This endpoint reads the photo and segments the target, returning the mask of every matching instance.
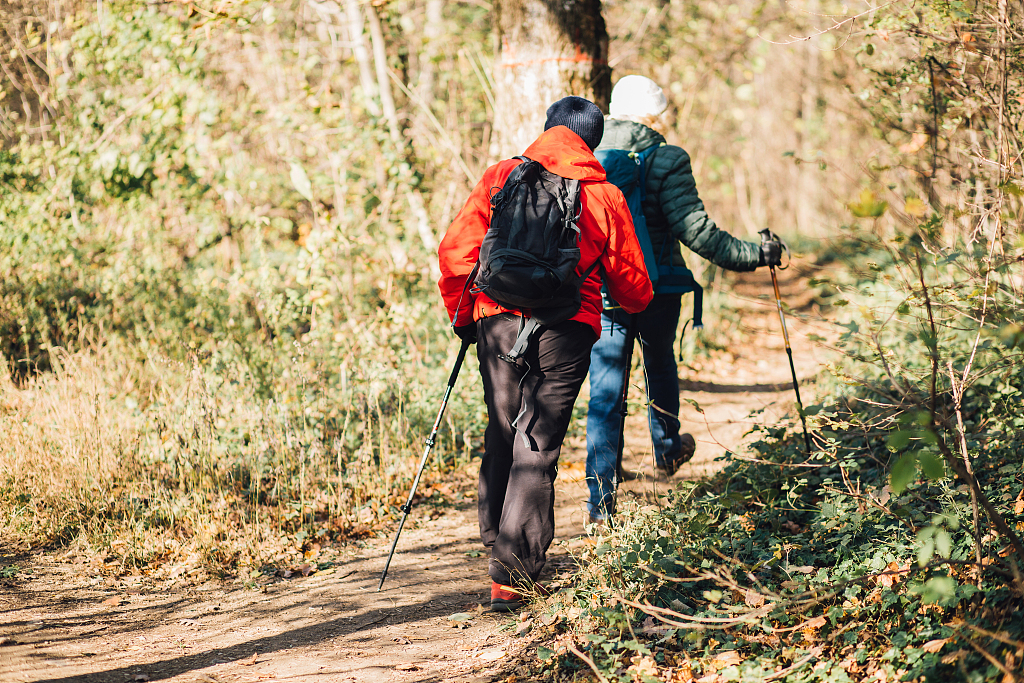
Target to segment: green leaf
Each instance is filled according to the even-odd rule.
[[[945,529],[941,529],[936,532],[934,542],[936,553],[941,557],[946,558],[950,557],[952,541],[950,534]]]
[[[935,551],[935,536],[938,530],[933,526],[929,526],[918,532],[916,540],[918,545],[917,554],[917,562],[920,567],[923,567],[929,563],[934,555]]]
[[[543,646],[539,646],[537,650],[537,656],[542,662],[546,662],[550,661],[554,654],[554,650],[548,648]]]
[[[917,454],[912,452],[901,456],[892,467],[891,474],[891,485],[893,490],[897,495],[903,492],[910,483],[915,479],[917,472]]]
[[[921,469],[925,476],[932,480],[937,480],[945,477],[945,467],[943,459],[938,454],[928,451],[923,451],[919,453],[919,460]]]
[[[909,443],[912,433],[912,432],[905,430],[900,430],[890,433],[887,439],[888,447],[894,451],[900,450],[906,447]]]
[[[955,597],[957,583],[953,579],[947,576],[930,578],[925,584],[917,584],[910,587],[909,592],[920,595],[923,603],[937,603],[943,600]]]

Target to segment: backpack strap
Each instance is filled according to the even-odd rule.
[[[499,354],[500,359],[510,363],[515,364],[525,353],[529,346],[532,336],[542,325],[536,316],[527,318],[521,314],[520,325],[518,334],[513,346],[507,354]],[[585,282],[599,265],[599,260],[595,260],[580,277],[580,282]]]
[[[519,329],[518,334],[513,346],[507,354],[498,354],[500,359],[510,363],[515,364],[525,353],[528,348],[533,333],[541,326],[535,317],[527,318],[521,314]]]

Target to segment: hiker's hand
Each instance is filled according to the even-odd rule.
[[[462,340],[471,343],[475,343],[477,340],[477,326],[475,322],[470,324],[454,327],[454,333]]]
[[[778,240],[774,239],[770,239],[762,242],[760,248],[759,266],[766,266],[774,267],[781,266],[782,246]]]

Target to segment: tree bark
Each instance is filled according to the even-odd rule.
[[[364,20],[362,11],[358,0],[346,0],[346,12],[349,24],[348,28],[351,48],[358,64],[363,95],[365,105],[373,116],[380,116],[380,110],[376,102],[377,90],[372,71],[371,61],[364,34]]]
[[[391,139],[397,145],[403,144],[399,127],[397,112],[392,92],[388,70],[386,47],[379,17],[375,8],[368,5],[365,9],[369,27],[379,94],[384,117],[388,124]]]
[[[493,155],[503,157],[519,154],[542,132],[547,107],[562,97],[576,95],[590,99],[606,112],[611,88],[611,71],[608,65],[608,34],[601,12],[601,0],[497,0],[495,4],[495,24],[499,45],[499,53],[495,66],[496,94],[495,131]]]

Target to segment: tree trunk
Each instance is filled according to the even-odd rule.
[[[600,0],[498,0],[495,4],[495,23],[500,52],[495,64],[495,148],[491,153],[502,158],[521,153],[543,130],[546,110],[550,104],[565,96],[576,95],[590,99],[606,112],[611,88],[611,71],[608,65],[608,35],[602,15]]]
[[[375,8],[368,5],[366,9],[366,14],[369,25],[378,88],[384,117],[388,124],[391,138],[396,145],[402,145],[397,112],[392,92],[387,61],[386,47],[379,17]]]
[[[349,24],[348,28],[351,48],[356,59],[359,69],[364,102],[369,112],[374,116],[380,116],[380,109],[376,102],[377,92],[372,71],[371,61],[364,34],[364,17],[358,0],[346,0],[346,11]]]

